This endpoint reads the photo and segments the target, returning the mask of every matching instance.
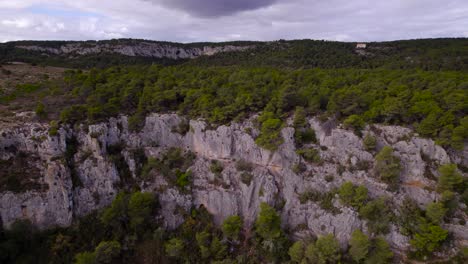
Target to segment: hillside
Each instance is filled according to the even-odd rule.
[[[0,70],[0,263],[370,263],[465,263],[468,259],[468,64],[467,39],[441,39],[367,43],[366,49],[356,49],[356,44],[305,40],[268,42],[198,43],[187,44],[126,39],[94,42],[61,42],[25,41],[0,44],[0,61],[5,62]]]
[[[99,67],[122,64],[148,64],[157,63],[166,65],[186,63],[188,59],[193,59],[188,64],[210,66],[238,65],[247,66],[262,66],[300,68],[304,67],[337,68],[351,67],[364,68],[383,68],[397,69],[416,68],[426,70],[461,70],[466,71],[468,67],[468,39],[431,39],[368,43],[367,48],[362,50],[356,50],[356,43],[306,40],[300,40],[265,42],[192,43],[187,44],[141,40],[123,39],[104,41],[71,42],[57,41],[23,41],[0,44],[0,62],[15,61],[21,61],[46,65],[84,68]]]

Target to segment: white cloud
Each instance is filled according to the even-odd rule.
[[[466,37],[468,25],[468,2],[463,0],[391,0],[381,1],[359,0],[330,0],[326,1],[312,0],[242,0],[231,6],[213,5],[218,0],[180,0],[171,4],[164,0],[51,0],[46,2],[39,0],[0,0],[0,41],[23,39],[66,39],[77,40],[127,37],[186,42],[201,41],[252,40],[263,40],[309,38],[348,41],[372,41],[417,38],[444,37]],[[198,3],[196,10],[192,10],[193,3]]]
[[[27,28],[31,26],[31,21],[25,18],[20,18],[20,19],[2,20],[1,23],[2,25],[8,27],[23,28]]]

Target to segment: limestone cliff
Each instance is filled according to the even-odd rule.
[[[311,189],[326,192],[348,181],[368,187],[371,197],[390,196],[389,206],[395,212],[406,196],[414,200],[422,207],[440,198],[435,189],[438,165],[452,162],[467,167],[467,153],[449,153],[429,139],[420,138],[408,128],[376,125],[367,127],[363,133],[375,136],[378,150],[385,145],[392,146],[397,156],[401,159],[403,169],[398,191],[389,191],[387,185],[376,179],[372,170],[375,152],[366,151],[361,138],[339,126],[328,126],[314,118],[308,120],[316,133],[318,142],[306,146],[319,150],[321,163],[306,163],[306,169],[297,174],[293,168],[302,158],[296,154],[294,139],[294,128],[286,126],[282,130],[283,143],[274,153],[256,146],[254,139],[258,132],[251,120],[213,129],[201,120],[189,120],[189,130],[183,135],[175,129],[184,119],[175,114],[152,114],[146,118],[144,128],[138,132],[129,132],[127,117],[112,118],[107,122],[88,126],[62,127],[56,135],[50,137],[47,125],[31,122],[27,123],[4,125],[0,129],[0,160],[9,161],[21,154],[25,157],[37,157],[26,162],[35,169],[22,175],[36,184],[31,188],[14,191],[2,189],[0,193],[0,215],[4,226],[8,227],[14,220],[26,218],[43,228],[70,225],[72,219],[108,205],[126,182],[132,180],[144,190],[157,193],[161,207],[161,217],[168,228],[174,228],[182,222],[181,210],[186,212],[193,206],[204,205],[218,224],[229,215],[238,214],[243,217],[248,226],[252,225],[258,212],[260,202],[264,201],[280,209],[284,225],[297,237],[331,233],[345,246],[353,230],[360,228],[366,231],[365,223],[353,208],[342,206],[336,197],[332,202],[339,210],[335,212],[326,211],[313,201],[300,201],[300,194]],[[139,178],[137,151],[143,151],[146,157],[158,157],[171,146],[195,153],[196,157],[191,167],[193,182],[190,192],[182,192],[156,171],[150,180]],[[403,251],[409,248],[409,240],[394,224],[386,238],[395,250]],[[445,226],[452,232],[457,244],[468,244],[468,227],[453,221]],[[240,160],[252,163],[251,180],[245,181],[237,165]],[[130,179],[124,179],[115,160],[116,154],[123,159],[128,169]],[[214,159],[224,168],[218,176],[209,169]],[[456,216],[466,218],[464,211],[460,209]]]
[[[184,45],[183,44],[173,45],[169,43],[165,43],[145,41],[141,41],[133,44],[123,43],[114,44],[97,42],[89,43],[78,42],[65,44],[55,47],[32,45],[16,45],[17,48],[57,55],[75,56],[108,53],[112,53],[129,56],[137,56],[155,58],[184,59],[192,59],[204,55],[209,56],[221,52],[242,51],[255,47],[251,45],[242,46],[228,45],[209,46],[211,45],[193,47]]]

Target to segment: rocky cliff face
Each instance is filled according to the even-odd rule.
[[[142,41],[132,45],[126,44],[120,44],[96,43],[92,44],[86,43],[73,43],[65,44],[59,47],[51,47],[31,45],[19,45],[15,47],[19,48],[34,51],[42,52],[57,55],[85,55],[105,53],[114,53],[129,56],[138,56],[156,58],[185,59],[190,59],[205,55],[209,56],[217,53],[224,52],[241,51],[253,48],[253,46],[236,46],[232,45],[216,46],[193,47],[175,46],[168,44]]]
[[[309,120],[317,135],[318,143],[307,146],[318,150],[322,161],[316,164],[306,163],[306,169],[298,174],[293,168],[302,158],[296,154],[293,127],[285,127],[282,131],[284,142],[274,154],[257,146],[253,139],[258,133],[251,121],[211,129],[204,121],[190,120],[190,129],[184,136],[174,130],[184,120],[175,114],[154,114],[147,117],[144,128],[139,132],[129,132],[126,117],[111,119],[107,123],[71,128],[61,128],[56,136],[49,136],[47,125],[32,123],[4,126],[0,130],[0,158],[5,161],[20,155],[38,158],[28,161],[39,175],[20,175],[46,188],[30,188],[15,191],[5,190],[0,191],[0,213],[3,225],[7,227],[15,220],[25,218],[44,228],[56,225],[68,226],[72,219],[108,205],[125,182],[113,157],[117,154],[121,157],[128,168],[129,177],[139,185],[141,189],[157,193],[161,206],[160,215],[168,228],[174,228],[184,221],[180,212],[187,211],[193,206],[203,206],[214,215],[215,222],[220,223],[227,217],[234,214],[241,214],[248,226],[252,226],[262,201],[280,208],[283,222],[298,237],[310,234],[324,234],[333,233],[344,246],[356,228],[366,229],[365,223],[354,209],[342,206],[336,197],[333,201],[339,212],[330,212],[322,209],[316,202],[299,200],[300,194],[312,189],[322,192],[329,191],[347,181],[366,186],[371,197],[386,196],[390,198],[389,207],[396,208],[407,197],[414,199],[421,207],[440,198],[435,191],[436,179],[427,176],[437,177],[437,165],[453,162],[467,166],[467,155],[447,152],[431,140],[420,138],[407,128],[392,126],[370,126],[362,133],[376,136],[378,149],[390,144],[402,161],[403,169],[399,190],[391,192],[386,185],[375,178],[372,171],[375,153],[365,151],[362,138],[339,126],[330,128],[316,119]],[[139,151],[150,157],[159,157],[171,146],[193,152],[196,156],[191,168],[193,183],[190,192],[182,192],[156,171],[151,179],[140,179],[138,171],[138,160],[135,153]],[[386,238],[395,250],[405,251],[409,246],[409,238],[400,233],[398,226],[393,226]],[[457,243],[468,244],[468,226],[448,223],[445,227],[452,231]],[[251,181],[245,180],[237,165],[240,160],[252,163]],[[209,166],[214,159],[224,168],[220,174],[213,173]]]

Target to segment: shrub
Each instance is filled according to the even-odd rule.
[[[446,164],[439,167],[439,172],[440,174],[438,182],[438,187],[440,191],[446,191],[444,190],[452,191],[461,189],[461,186],[463,182],[463,177],[458,173],[456,164]]]
[[[339,196],[340,200],[343,204],[348,206],[352,206],[358,209],[362,207],[367,202],[368,198],[368,191],[366,187],[364,186],[356,186],[354,185],[350,182],[344,182],[346,183],[342,184],[338,191]]]
[[[121,247],[119,242],[115,241],[104,241],[100,243],[99,244],[95,250],[95,259],[97,263],[112,263],[114,259],[120,255]]]
[[[50,136],[56,136],[58,133],[59,126],[57,122],[57,121],[52,120],[54,121],[51,121],[50,124],[49,131],[48,131]]]
[[[399,208],[399,215],[397,219],[400,226],[403,234],[407,236],[412,236],[416,232],[417,232],[420,221],[424,218],[424,212],[419,207],[415,201],[409,198],[405,198],[402,204]]]
[[[75,264],[95,264],[96,262],[96,257],[94,253],[95,252],[84,252],[76,254],[75,259]]]
[[[196,240],[200,250],[201,256],[204,259],[219,259],[219,260],[224,258],[226,254],[227,248],[224,244],[222,244],[218,237],[212,235],[206,231],[202,231],[204,232],[198,232],[196,235]]]
[[[179,124],[172,127],[171,132],[181,134],[179,135],[185,136],[188,131],[189,133],[190,129],[190,124],[188,120],[184,118],[179,122]]]
[[[242,218],[240,216],[234,215],[225,219],[222,225],[222,229],[224,236],[232,240],[238,240],[239,238],[240,232],[242,228],[243,224]]]
[[[321,193],[315,190],[310,189],[299,194],[299,202],[303,204],[307,202],[307,201],[318,202],[323,196]]]
[[[210,167],[210,171],[214,174],[218,176],[221,175],[222,171],[224,170],[223,166],[221,162],[217,160],[212,160],[211,163]]]
[[[290,256],[292,262],[295,263],[303,263],[303,261],[305,254],[305,245],[303,241],[297,241],[289,248],[288,253],[289,257]]]
[[[376,138],[373,136],[369,134],[368,134],[364,137],[363,141],[364,147],[367,151],[374,151],[376,148]]]
[[[45,109],[45,105],[41,102],[39,102],[36,107],[35,111],[36,115],[40,118],[46,118],[47,116],[46,110]]]
[[[145,115],[138,112],[128,118],[128,129],[131,131],[135,132],[140,130],[144,127],[145,121]]]
[[[414,238],[410,242],[413,247],[417,250],[418,255],[425,256],[432,253],[441,246],[442,242],[447,238],[448,232],[442,228],[440,226],[426,223],[422,223],[419,228],[419,232],[415,234]]]
[[[311,148],[307,148],[309,149],[300,149],[295,152],[306,160],[306,161],[316,163],[320,162],[320,155],[318,150]]]
[[[349,117],[344,120],[343,124],[346,129],[352,129],[355,133],[360,134],[360,131],[365,127],[365,123],[363,119],[360,116],[356,115],[350,115]]]
[[[175,258],[183,256],[185,254],[184,251],[185,248],[184,241],[178,238],[173,238],[166,242],[165,247],[166,254],[171,257],[175,257]]]
[[[282,122],[279,118],[274,118],[272,113],[268,112],[264,112],[260,118],[258,119],[262,120],[261,125],[260,135],[256,139],[255,141],[257,145],[271,151],[275,151],[284,141],[281,135]]]
[[[242,159],[236,162],[236,169],[239,171],[244,171],[251,172],[253,169],[253,164],[245,160]]]
[[[142,179],[147,180],[149,179],[149,176],[152,170],[159,167],[160,164],[158,160],[152,157],[151,157],[147,159],[146,163],[142,166],[141,173],[140,175]]]
[[[191,180],[192,174],[190,170],[183,172],[179,170],[176,170],[176,186],[180,188],[181,189],[183,189],[191,183]]]
[[[293,124],[294,128],[301,128],[307,126],[306,114],[304,108],[299,106],[297,107],[296,107],[294,115]]]
[[[447,211],[447,210],[442,203],[438,202],[432,202],[427,205],[426,212],[426,216],[435,224],[439,224],[443,219]]]
[[[250,186],[250,184],[253,178],[253,175],[251,174],[252,173],[246,172],[245,171],[241,173],[241,182],[242,182],[248,186]]]
[[[312,128],[305,128],[303,129],[299,129],[295,131],[295,141],[297,145],[298,146],[302,146],[303,144],[312,143],[317,143],[317,140],[315,132]]]
[[[352,234],[350,241],[350,245],[349,254],[351,255],[352,259],[358,263],[365,259],[368,255],[371,244],[369,238],[363,233],[359,230],[355,230]]]
[[[389,244],[385,241],[385,239],[381,237],[376,237],[372,242],[371,248],[367,258],[365,262],[367,264],[383,264],[392,263],[393,253],[390,248]]]
[[[401,169],[400,159],[397,156],[393,155],[393,148],[386,146],[376,155],[376,160],[375,171],[382,181],[388,184],[394,190],[398,185]]]
[[[359,212],[360,216],[368,221],[368,227],[370,232],[375,233],[381,233],[385,234],[388,233],[391,220],[392,220],[392,213],[388,206],[384,198],[379,198],[368,203],[360,208]]]
[[[450,216],[455,212],[459,205],[459,199],[454,195],[456,194],[450,191],[444,191],[441,196],[441,202],[443,205],[447,210],[447,215]]]
[[[136,192],[131,195],[129,200],[128,207],[128,214],[130,221],[130,227],[135,230],[141,230],[147,226],[148,226],[151,221],[151,217],[153,214],[155,206],[155,198],[153,193],[148,193]]]
[[[87,117],[87,110],[85,106],[83,105],[73,105],[63,110],[60,114],[60,121],[64,123],[75,124],[73,123],[84,121]]]
[[[270,240],[275,239],[280,237],[282,232],[281,227],[281,221],[280,217],[277,213],[274,208],[263,202],[260,205],[260,212],[255,222],[255,230],[257,234],[261,237],[266,240]]]
[[[325,177],[325,181],[328,182],[332,182],[334,180],[334,176],[332,175],[326,175]]]
[[[294,164],[292,168],[292,171],[296,174],[300,174],[306,171],[307,170],[307,166],[304,163],[300,162],[295,164]]]
[[[314,246],[309,246],[306,251],[306,257],[313,263],[339,263],[341,257],[340,246],[338,241],[334,238],[332,234],[327,234],[329,235],[322,236],[317,239]]]

